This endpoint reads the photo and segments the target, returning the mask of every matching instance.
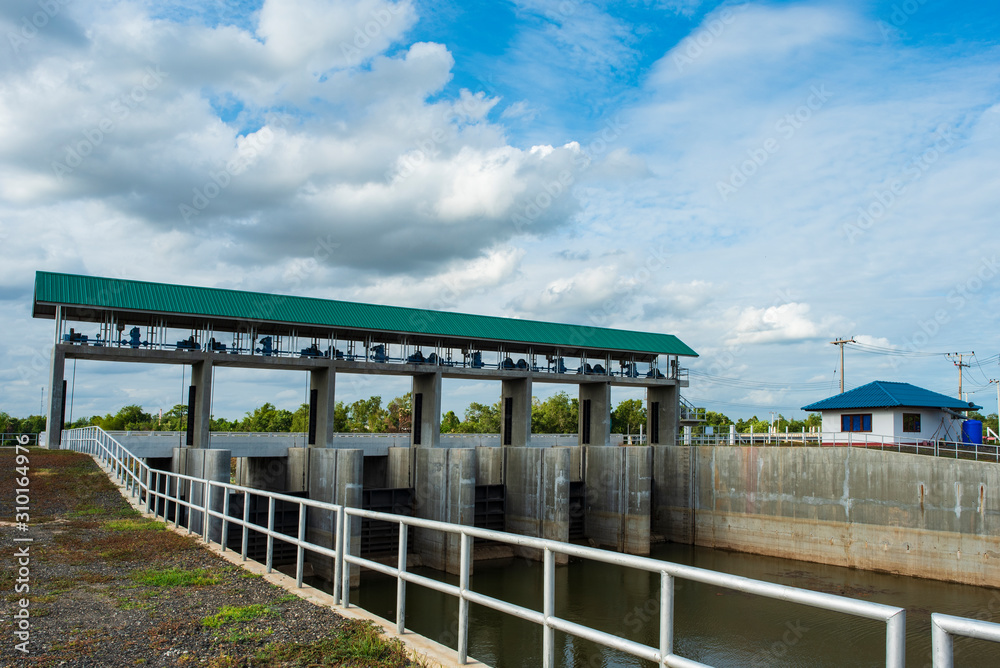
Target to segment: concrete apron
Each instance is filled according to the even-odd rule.
[[[305,584],[300,588],[296,586],[296,579],[275,570],[268,574],[265,565],[251,560],[243,561],[240,554],[229,550],[223,551],[219,545],[197,541],[201,546],[223,559],[251,573],[262,576],[266,581],[282,588],[316,605],[330,608],[346,619],[357,619],[373,622],[381,627],[387,637],[399,639],[407,646],[414,658],[432,668],[450,668],[462,665],[477,668],[489,668],[486,664],[469,657],[465,664],[459,664],[457,652],[448,647],[407,629],[402,635],[397,633],[395,623],[382,618],[356,606],[346,607],[335,603],[331,595]],[[145,517],[159,521],[164,521],[145,511],[145,504],[132,497],[124,485],[114,478],[109,468],[105,467],[97,456],[92,456],[98,466],[104,471],[126,501]],[[167,528],[183,536],[189,536],[187,529],[168,524]]]

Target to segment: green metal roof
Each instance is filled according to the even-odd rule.
[[[34,317],[54,317],[54,304],[170,315],[174,314],[231,320],[248,320],[305,325],[336,329],[374,330],[445,338],[535,344],[567,348],[688,356],[697,356],[696,352],[672,335],[400,307],[321,299],[58,273],[38,271],[35,276]]]

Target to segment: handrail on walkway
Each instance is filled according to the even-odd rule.
[[[679,578],[879,621],[886,622],[886,667],[903,668],[905,661],[905,609],[898,607],[823,593],[657,560],[554,541],[472,527],[348,507],[152,469],[97,426],[63,432],[67,447],[96,456],[141,504],[144,495],[147,511],[168,521],[168,505],[188,508],[187,532],[198,531],[205,542],[218,542],[224,552],[230,523],[242,527],[242,560],[247,560],[248,536],[251,530],[267,535],[266,571],[271,572],[275,538],[296,546],[296,584],[302,587],[305,550],[335,559],[334,602],[349,608],[350,566],[362,566],[397,579],[396,630],[402,634],[406,623],[406,584],[420,585],[458,598],[459,620],[457,651],[460,665],[468,660],[469,603],[475,603],[537,624],[543,627],[543,667],[552,668],[555,664],[554,631],[561,631],[665,666],[687,668],[705,665],[674,654],[674,580]],[[655,648],[555,616],[555,558],[557,553],[660,574],[659,644]],[[543,609],[539,611],[476,592],[469,587],[474,538],[481,538],[543,551]],[[459,535],[461,542],[459,583],[455,585],[407,572],[407,527],[425,528]],[[393,567],[350,554],[351,517],[393,522],[399,525],[398,562]],[[336,516],[335,543],[332,549],[305,540],[305,508],[330,511]],[[297,503],[300,520],[296,537],[274,531],[276,502]],[[249,494],[268,498],[267,527],[249,522]],[[229,517],[229,500],[231,493],[243,494],[243,518]],[[941,628],[967,630],[967,626],[948,626],[948,620],[974,621],[939,615],[945,622]],[[222,522],[217,541],[213,541],[212,517]],[[1000,640],[1000,624],[994,631],[978,631]],[[180,526],[180,511],[174,515],[175,526]],[[191,489],[188,498],[182,498],[185,485]],[[221,504],[214,498],[223,495]]]

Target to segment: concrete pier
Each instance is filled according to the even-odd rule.
[[[565,542],[569,542],[569,490],[571,457],[570,448],[510,448],[506,450],[507,469],[505,530],[510,533]],[[541,561],[542,553],[538,550],[531,549],[518,551],[521,556]],[[568,555],[555,555],[558,564],[568,563]]]
[[[310,370],[310,426],[307,438],[309,446],[328,447],[332,445],[334,430],[335,390],[336,372],[330,363],[324,366]]]
[[[532,386],[532,381],[530,377],[501,380],[501,445],[506,446],[528,446],[531,438]]]
[[[611,384],[606,382],[593,382],[579,384],[578,443],[578,444],[592,446],[611,446],[611,422],[610,418],[611,404]]]
[[[361,508],[362,500],[363,453],[359,450],[315,448],[304,448],[306,457],[296,456],[296,465],[304,463],[307,473],[309,499],[352,507]],[[335,548],[336,514],[332,511],[308,509],[306,520],[306,539],[331,549]],[[306,559],[312,564],[317,575],[330,581],[334,579],[332,558],[307,552]],[[361,518],[351,518],[350,547],[351,554],[359,555],[361,540]],[[360,580],[360,567],[351,567],[351,586],[357,586]]]
[[[47,410],[47,448],[52,449],[60,449],[62,428],[65,421],[65,382],[64,378],[65,366],[65,352],[60,345],[55,345],[52,351],[50,361],[49,388],[49,400]]]
[[[195,477],[223,483],[230,483],[231,467],[231,453],[227,450],[213,450],[189,448],[176,448],[173,463],[176,472]],[[198,509],[205,507],[205,484],[186,483],[182,490],[182,496],[192,504],[189,514],[190,529],[201,534],[204,520],[204,512]],[[225,492],[215,488],[209,501],[211,510],[222,513],[224,508]],[[209,523],[209,538],[218,543],[221,539],[221,518],[212,518]]]
[[[414,469],[415,491],[413,513],[415,517],[472,526],[475,519],[476,451],[469,449],[416,448]],[[458,573],[460,569],[460,536],[424,529],[414,529],[414,548],[426,566],[451,573]]]
[[[440,427],[442,374],[440,370],[432,373],[413,374],[411,398],[411,423],[412,429],[411,444],[416,447],[431,448],[440,447]]]
[[[664,445],[671,446],[676,444],[679,427],[679,388],[675,385],[670,386],[660,386],[647,388],[647,422],[646,426],[647,442],[651,445]]]
[[[278,492],[292,491],[289,487],[289,470],[288,457],[241,457],[237,458],[235,479],[237,484],[255,489]],[[305,487],[303,486],[293,491],[304,491]]]
[[[210,448],[210,440],[211,398],[212,392],[213,363],[212,357],[207,357],[191,364],[191,383],[190,390],[193,394],[193,405],[189,406],[188,425],[189,423],[187,445],[196,448]]]
[[[650,550],[650,499],[653,452],[649,447],[591,447],[586,449],[585,457],[586,503],[585,530],[587,537],[599,545],[630,554],[648,555]]]

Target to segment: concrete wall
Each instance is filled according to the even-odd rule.
[[[690,544],[694,542],[693,480],[692,453],[696,452],[693,448],[670,446],[652,446],[653,460],[653,470],[651,484],[651,532],[657,536],[669,541]]]
[[[240,485],[260,490],[280,492],[288,491],[289,476],[288,465],[288,457],[239,457],[236,462],[236,469],[235,482]]]
[[[694,483],[690,502],[695,511],[693,543],[700,545],[1000,588],[1000,465],[996,464],[849,448],[727,447],[691,447]],[[667,453],[662,459],[657,452],[657,490],[667,489],[666,496],[657,495],[658,507],[654,515],[669,534],[680,538],[684,531],[674,531],[677,507],[684,503],[683,482],[689,473],[683,452]]]
[[[650,550],[651,477],[652,473],[653,449],[646,447],[587,447],[585,454],[586,505],[585,518],[585,535],[599,545],[631,554],[648,555]]]
[[[505,470],[504,447],[476,447],[476,485],[497,485],[504,484],[505,478]]]
[[[569,538],[569,508],[570,448],[537,449],[533,448],[508,448],[507,453],[505,530],[510,533],[567,542]],[[519,552],[523,556],[538,560],[542,558],[541,551],[532,549]],[[568,563],[568,555],[556,555],[557,563]]]
[[[359,508],[362,502],[363,455],[361,450],[308,448],[308,490],[310,499]],[[335,545],[336,516],[333,511],[307,509],[306,540],[333,549]],[[325,579],[333,581],[333,558],[312,554],[306,551],[307,560],[313,564],[316,574]],[[360,554],[360,518],[351,518],[351,531],[350,552],[355,555]],[[358,586],[360,573],[359,567],[351,567],[351,586]]]
[[[198,448],[178,448],[174,461],[184,471],[176,471],[186,475],[218,482],[230,483],[231,459],[230,452],[225,450],[210,450]],[[187,483],[184,496],[194,505],[189,514],[192,530],[198,533],[203,533],[204,513],[197,508],[204,508],[206,485],[196,483]],[[208,505],[212,510],[223,513],[226,492],[220,489],[214,489]],[[209,536],[212,541],[219,542],[221,538],[221,518],[212,518],[209,522]]]
[[[476,471],[476,451],[469,449],[421,448],[414,448],[414,482],[415,496],[413,506],[414,516],[421,518],[474,526]],[[455,534],[425,529],[414,529],[414,549],[426,566],[451,573],[458,573],[460,568],[460,538]]]

